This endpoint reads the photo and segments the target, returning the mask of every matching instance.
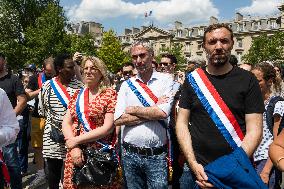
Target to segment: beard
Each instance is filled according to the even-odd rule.
[[[222,53],[224,54],[211,55],[207,55],[209,58],[211,65],[213,65],[215,67],[221,67],[225,65],[229,60],[230,56],[230,53]]]

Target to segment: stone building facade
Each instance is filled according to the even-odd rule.
[[[182,44],[183,48],[183,52],[184,56],[188,58],[192,56],[203,56],[205,59],[205,54],[202,48],[202,38],[204,33],[204,29],[208,26],[206,24],[202,25],[198,25],[189,27],[185,27],[181,22],[176,21],[174,28],[170,30],[166,30],[156,27],[152,25],[147,27],[143,26],[140,28],[125,29],[124,35],[118,36],[125,50],[128,51],[132,42],[142,39],[149,42],[152,46],[156,55],[162,53],[162,49],[167,47],[171,47],[174,43],[178,43]],[[272,35],[277,31],[284,30],[284,3],[277,8],[281,11],[279,14],[267,17],[244,17],[242,14],[238,13],[235,14],[235,19],[230,21],[222,21],[222,23],[226,23],[230,26],[234,33],[234,39],[235,43],[232,52],[238,59],[240,64],[242,63],[241,58],[249,49],[252,43],[253,38],[258,36],[262,34]],[[210,20],[208,24],[218,23],[220,21],[214,17],[210,17]]]

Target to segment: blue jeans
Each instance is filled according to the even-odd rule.
[[[159,155],[149,156],[145,156],[123,150],[122,156],[123,168],[126,180],[126,184],[128,189],[168,189],[168,173],[166,156],[165,152]]]
[[[194,180],[192,176],[192,174],[187,164],[185,162],[184,164],[183,171],[181,177],[179,179],[180,189],[192,189],[194,188],[194,184],[195,184]],[[173,188],[175,188],[174,185]]]
[[[15,143],[13,143],[4,147],[3,148],[3,154],[6,165],[7,165],[11,180],[11,189],[22,189],[22,178],[20,164],[18,156],[17,148],[17,144]]]
[[[24,119],[20,119],[19,122],[20,130],[18,135],[17,140],[19,151],[19,159],[21,170],[21,172],[26,173],[28,168],[28,149],[29,145],[30,127],[30,122],[29,118],[22,118]]]
[[[269,189],[274,189],[276,184],[277,182],[278,184],[278,180],[276,178],[276,171],[277,171],[274,166],[271,171],[269,176],[269,180],[268,185]],[[264,160],[257,161],[255,162],[256,166],[256,170],[259,176],[264,167],[267,160],[268,159],[264,159]]]

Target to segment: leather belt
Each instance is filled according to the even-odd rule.
[[[148,156],[158,155],[162,154],[162,153],[167,151],[167,147],[165,144],[164,146],[148,148],[144,147],[139,147],[129,143],[124,142],[123,145],[124,149],[129,152],[136,153],[141,155]]]

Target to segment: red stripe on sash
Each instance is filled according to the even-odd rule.
[[[42,73],[38,74],[38,85],[40,89],[42,86],[42,78],[41,74]]]
[[[136,80],[138,83],[144,90],[155,103],[155,105],[158,101],[158,98],[156,96],[151,90],[151,89],[148,88],[148,86],[139,80],[138,79]]]
[[[2,152],[0,149],[0,159],[3,163],[2,164],[2,171],[5,181],[5,182],[9,184],[10,182],[10,178],[9,174],[8,169],[4,161],[3,154],[2,156]]]
[[[62,83],[58,81],[58,78],[55,78],[56,81],[58,85],[69,101],[70,101],[70,97],[71,98],[68,92],[67,93],[67,88],[61,84]]]
[[[219,105],[221,109],[224,113],[233,126],[235,130],[241,141],[243,140],[244,136],[241,130],[240,126],[237,121],[236,119],[228,107],[222,99],[219,94],[216,90],[214,86],[212,84],[208,79],[203,70],[199,68],[197,71],[200,76],[200,77],[211,94],[216,101]]]

